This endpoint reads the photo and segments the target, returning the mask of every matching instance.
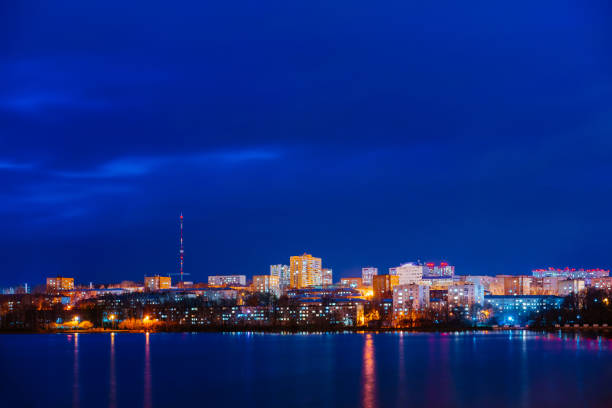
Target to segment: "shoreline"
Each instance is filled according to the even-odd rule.
[[[579,334],[612,338],[612,327],[603,328],[563,327],[558,328],[552,327],[488,327],[459,327],[437,328],[370,328],[364,327],[331,329],[299,328],[272,328],[250,327],[228,328],[177,328],[176,330],[116,329],[63,330],[0,330],[0,335],[21,334],[97,334],[124,333],[240,333],[283,334],[327,334],[364,333],[397,333],[401,332],[416,333],[444,333],[467,332],[492,332],[523,331],[555,333],[564,333]]]

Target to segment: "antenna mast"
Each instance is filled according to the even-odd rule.
[[[181,211],[180,216],[180,252],[179,250],[180,256],[180,281],[183,282],[184,268],[184,255],[183,234],[183,215]]]

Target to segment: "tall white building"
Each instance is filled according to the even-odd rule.
[[[378,268],[374,267],[366,267],[362,268],[362,284],[365,286],[372,286],[373,280],[373,276],[378,275]]]
[[[426,266],[411,262],[400,265],[396,269],[396,274],[399,278],[399,285],[414,284],[418,284],[422,283],[422,281]]]

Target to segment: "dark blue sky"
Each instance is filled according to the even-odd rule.
[[[75,277],[78,282],[140,280],[146,274],[176,272],[177,266],[178,213],[185,212],[186,268],[194,281],[205,281],[208,274],[267,272],[270,263],[288,263],[289,256],[309,251],[335,270],[335,277],[354,275],[365,264],[386,268],[409,260],[449,260],[462,274],[526,273],[539,266],[612,266],[612,45],[611,6],[604,1],[518,1],[509,2],[309,1],[187,3],[103,1],[1,2],[0,20],[0,284],[37,283],[54,273]]]

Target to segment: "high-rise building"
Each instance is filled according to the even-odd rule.
[[[48,292],[55,292],[63,290],[70,290],[74,289],[74,278],[69,278],[58,276],[59,277],[47,278],[47,282],[46,287]]]
[[[373,282],[373,276],[378,275],[378,268],[374,267],[363,267],[362,270],[362,282],[363,286],[371,286]]]
[[[309,286],[320,285],[322,284],[322,263],[321,258],[317,258],[305,253],[300,256],[290,256],[290,288],[304,288]]]
[[[396,276],[397,276],[397,268],[399,267],[390,267],[389,270],[389,275]]]
[[[399,277],[392,275],[374,275],[373,278],[373,296],[379,299],[392,297],[393,288],[399,284]]]
[[[410,262],[401,265],[396,268],[396,273],[399,278],[399,285],[416,284],[421,284],[423,279],[424,271],[426,267],[417,263]]]
[[[255,292],[268,293],[274,294],[276,297],[280,296],[280,292],[279,277],[274,275],[254,275],[253,278],[253,289]]]
[[[322,284],[325,285],[333,285],[333,270],[330,268],[323,268],[322,271]]]
[[[270,275],[278,276],[279,280],[279,286],[281,290],[284,290],[290,286],[290,269],[288,265],[278,264],[276,265],[270,265]]]
[[[145,290],[151,291],[155,291],[163,289],[171,289],[171,278],[169,277],[161,276],[157,275],[152,277],[144,277],[144,284]]]
[[[246,275],[218,275],[216,276],[208,276],[208,284],[215,286],[246,286]]]
[[[429,287],[425,285],[412,284],[400,285],[393,287],[393,309],[395,318],[397,319],[410,314],[410,312],[425,308],[429,305],[429,300],[430,296],[429,291]]]

